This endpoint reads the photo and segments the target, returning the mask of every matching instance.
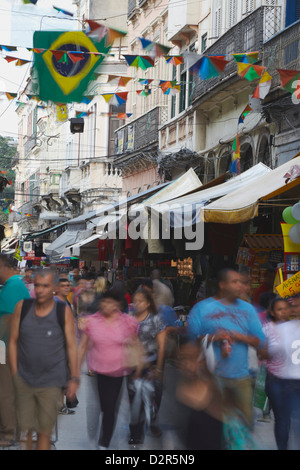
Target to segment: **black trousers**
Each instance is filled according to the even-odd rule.
[[[145,428],[145,419],[144,404],[142,401],[141,407],[138,411],[139,418],[137,423],[130,422],[129,429],[130,427],[130,436],[134,439],[143,442],[144,438]],[[160,406],[162,398],[162,394],[163,390],[162,383],[156,380],[153,382],[154,388],[154,398],[156,414],[151,419],[151,425],[156,423],[157,416]],[[130,405],[132,408],[135,395],[135,393],[130,385],[134,384],[134,380],[132,376],[128,376],[127,381],[127,386],[129,398]]]
[[[99,441],[99,445],[105,447],[109,447],[110,442],[112,437],[116,420],[119,403],[120,394],[122,386],[123,381],[123,377],[113,377],[100,374],[97,374],[97,379],[99,399],[102,413],[102,423],[100,436]]]

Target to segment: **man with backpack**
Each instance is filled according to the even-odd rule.
[[[51,445],[51,433],[56,421],[62,389],[66,387],[66,395],[71,398],[75,396],[79,383],[79,379],[77,375],[77,349],[74,322],[74,318],[70,308],[61,302],[55,302],[54,295],[58,281],[56,273],[49,269],[43,269],[36,273],[34,282],[36,298],[20,302],[16,305],[11,324],[11,331],[9,343],[9,360],[16,393],[16,401],[17,419],[20,432],[27,432],[27,449],[32,448],[32,431],[37,431],[37,450],[49,450]]]

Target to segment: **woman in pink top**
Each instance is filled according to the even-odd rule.
[[[124,313],[120,312],[120,307],[121,299],[118,294],[112,291],[105,292],[100,300],[100,311],[95,314],[86,317],[82,326],[83,334],[79,346],[79,365],[80,369],[85,353],[87,356],[87,361],[88,369],[93,370],[97,376],[98,391],[100,404],[103,415],[101,433],[99,441],[100,448],[108,448],[110,443],[113,432],[116,419],[116,409],[124,377],[133,371],[126,366],[126,359],[125,355],[126,345],[131,339],[137,341],[138,322],[134,318]]]

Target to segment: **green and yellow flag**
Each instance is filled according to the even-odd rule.
[[[105,37],[99,42],[94,42],[82,31],[61,32],[53,31],[35,31],[33,41],[33,50],[45,49],[44,54],[34,52],[34,63],[32,77],[32,81],[36,83],[37,89],[37,94],[42,101],[51,101],[59,103],[81,102],[90,81],[93,77],[95,68],[99,66],[110,49],[111,46],[105,46]],[[80,58],[82,60],[74,60],[75,56]]]

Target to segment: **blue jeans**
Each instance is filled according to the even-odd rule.
[[[288,446],[291,427],[293,422],[293,431],[295,434],[295,441],[299,443],[300,437],[300,380],[282,379],[268,373],[266,379],[266,393],[268,397],[274,413],[275,423],[274,429],[276,442],[278,450],[287,450]]]

